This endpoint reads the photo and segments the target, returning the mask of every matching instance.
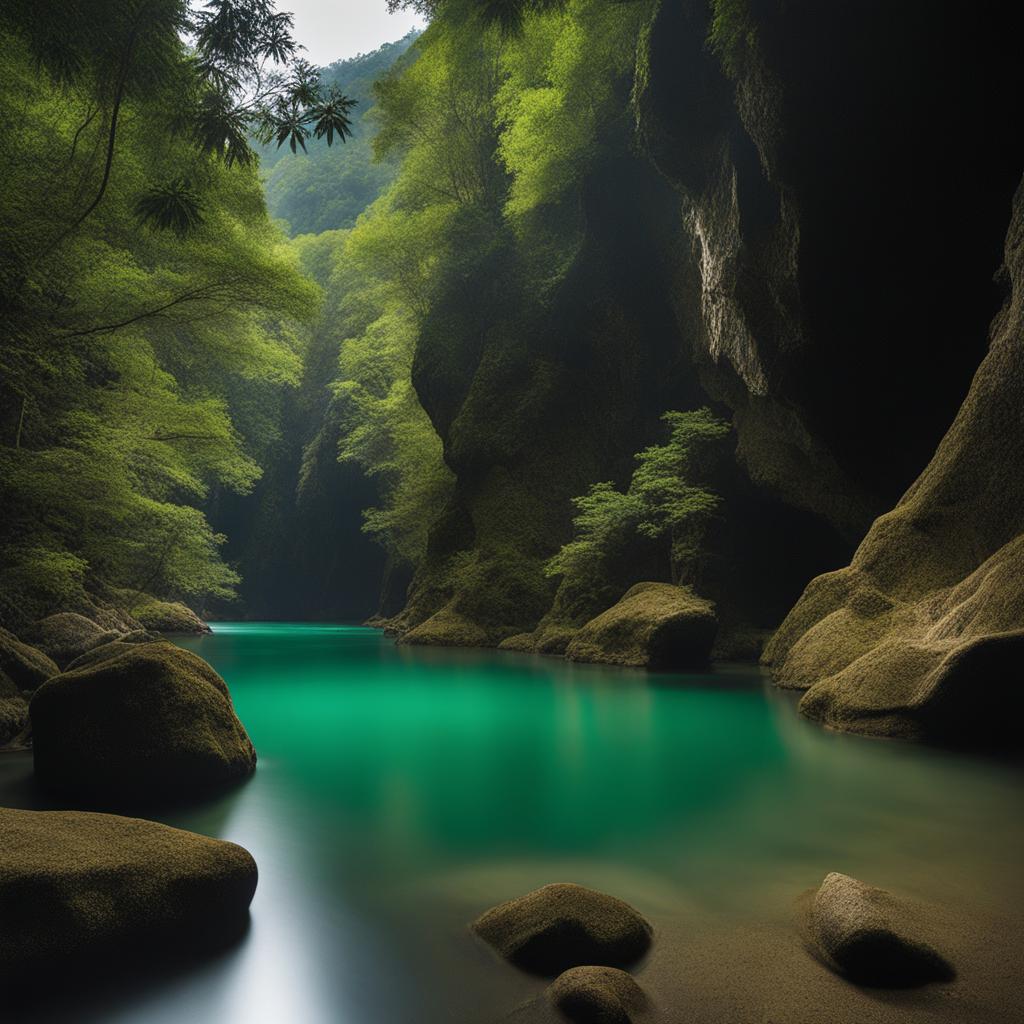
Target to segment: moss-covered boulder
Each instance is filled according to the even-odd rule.
[[[103,814],[68,812],[40,812],[0,808],[0,908],[0,975],[9,982],[26,969],[42,965],[48,969],[85,955],[153,948],[162,941],[192,946],[236,933],[245,922],[257,881],[257,868],[250,854],[239,846],[146,821]]]
[[[23,642],[7,630],[0,629],[0,669],[22,692],[31,692],[52,675],[59,673],[59,667],[53,660],[41,651]]]
[[[74,612],[62,612],[51,615],[28,626],[22,633],[22,639],[35,647],[62,667],[82,653],[101,643],[116,639],[119,634],[115,631],[106,629],[84,616]]]
[[[765,657],[779,685],[808,689],[799,706],[806,714],[839,729],[944,742],[1020,746],[1024,690],[1021,682],[1024,647],[1024,368],[1024,192],[1018,191],[1004,256],[1012,294],[993,325],[991,349],[979,369],[964,404],[928,466],[894,509],[876,520],[847,568],[814,579],[766,649]]]
[[[588,965],[627,967],[645,954],[651,942],[652,927],[635,909],[617,898],[571,883],[554,883],[490,909],[473,923],[472,930],[505,958],[523,969],[548,976],[556,975],[572,967]]]
[[[167,645],[168,641],[163,640],[158,634],[140,630],[94,647],[72,660],[66,667],[66,671],[75,671],[93,666],[125,653],[129,653],[133,648],[141,644],[159,643]]]
[[[54,677],[37,690],[30,703],[36,776],[43,784],[58,791],[108,800],[181,797],[226,785],[249,776],[255,768],[256,754],[244,728],[236,716],[225,681],[202,659],[167,642],[133,645],[111,658]]]
[[[638,984],[628,973],[616,968],[596,966],[580,966],[564,972],[547,988],[548,999],[567,1019],[577,1024],[631,1024],[635,1017],[647,1004],[646,996]]]
[[[949,981],[954,975],[953,969],[939,953],[916,935],[916,909],[886,892],[843,874],[834,872],[827,875],[813,898],[810,914],[810,931],[815,950],[826,964],[857,983],[885,987],[907,987],[934,981]]]
[[[211,633],[210,628],[198,615],[185,605],[179,602],[165,601],[146,596],[132,603],[131,614],[147,630],[152,630],[166,634],[201,635]]]
[[[706,664],[715,640],[717,621],[713,604],[697,596],[690,589],[663,583],[649,582],[635,585],[612,607],[583,626],[568,645],[565,652],[569,660],[606,663],[657,669],[686,669]]]
[[[28,704],[18,687],[4,672],[0,669],[0,748],[6,746],[22,732],[28,724]]]

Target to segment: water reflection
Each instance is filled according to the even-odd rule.
[[[154,982],[119,998],[53,1010],[49,1020],[122,1022],[257,1021],[448,1024],[483,1020],[482,1008],[512,1007],[535,992],[535,983],[496,964],[464,926],[485,905],[549,881],[567,878],[610,890],[657,917],[685,912],[719,922],[786,920],[793,895],[838,868],[885,885],[964,899],[1022,900],[1013,865],[1022,840],[1020,774],[1013,768],[911,747],[828,734],[796,716],[791,697],[771,691],[756,672],[735,670],[688,676],[650,676],[514,654],[397,648],[375,631],[345,627],[236,625],[188,642],[225,675],[262,759],[256,777],[245,788],[199,807],[157,812],[163,821],[240,842],[255,854],[261,873],[250,933],[236,950],[201,968]],[[37,806],[26,757],[0,759],[0,801]]]

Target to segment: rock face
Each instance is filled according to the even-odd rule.
[[[197,616],[190,608],[179,602],[162,601],[155,598],[146,597],[139,603],[133,604],[132,614],[145,629],[170,634],[200,635],[210,633],[210,627]]]
[[[254,771],[257,755],[235,712],[224,680],[202,658],[165,642],[133,645],[110,659],[53,677],[36,692],[30,704],[36,776],[43,784],[58,791],[115,801],[145,798],[174,798],[210,790],[242,779]]]
[[[8,744],[24,730],[28,723],[28,705],[20,690],[4,672],[0,669],[0,748]]]
[[[4,836],[0,873],[0,978],[15,979],[26,969],[38,966],[50,967],[85,954],[153,947],[161,941],[195,944],[238,929],[245,919],[257,882],[257,868],[251,856],[241,847],[143,820],[91,813],[26,811],[0,808],[0,833]]]
[[[629,974],[616,968],[589,966],[581,966],[565,971],[549,986],[547,993],[549,1000],[569,1020],[579,1024],[631,1024],[634,1015],[645,1007],[647,1000],[642,990]]]
[[[42,652],[21,641],[13,634],[0,628],[0,673],[4,674],[23,692],[31,692],[53,675],[59,673],[59,668],[53,660]]]
[[[621,900],[572,883],[554,883],[492,908],[473,923],[472,929],[502,956],[526,970],[549,976],[558,974],[572,967],[587,965],[626,966],[642,957],[651,943],[652,928],[638,912]]]
[[[1020,745],[1019,714],[1024,708],[1024,688],[1020,684],[1024,654],[1024,425],[1024,192],[1018,192],[1006,248],[1006,270],[1013,292],[992,326],[990,350],[976,375],[965,402],[930,463],[895,508],[875,522],[847,568],[815,578],[769,645],[765,658],[780,685],[807,689],[800,706],[805,713],[839,729],[946,742]]]
[[[60,666],[64,666],[76,657],[93,647],[117,638],[119,634],[103,628],[84,616],[73,612],[63,612],[49,616],[30,625],[23,632],[23,639],[32,644]]]
[[[914,910],[885,891],[871,887],[849,876],[834,872],[827,875],[813,899],[810,922],[811,938],[819,955],[833,968],[858,983],[886,987],[903,987],[953,979],[954,970],[931,946],[914,937]]]
[[[713,605],[687,589],[663,583],[648,582],[635,585],[612,607],[583,626],[568,645],[565,654],[571,660],[615,664],[660,669],[684,669],[706,664],[715,639],[717,622]]]
[[[165,643],[157,634],[140,630],[94,647],[77,657],[66,666],[66,671],[76,671],[80,669],[91,667],[99,663],[129,652],[138,644]]]

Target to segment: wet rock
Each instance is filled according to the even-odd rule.
[[[644,992],[629,974],[616,968],[595,966],[579,966],[563,972],[547,989],[547,995],[551,1003],[569,1020],[578,1024],[631,1024],[635,1014],[643,1009],[647,1002]]]
[[[571,883],[554,883],[494,907],[472,923],[473,930],[502,956],[526,970],[545,975],[556,975],[572,967],[587,965],[626,966],[641,958],[650,946],[652,927],[635,909],[617,898]]]
[[[106,630],[85,616],[72,612],[63,612],[49,616],[30,625],[24,630],[22,639],[36,647],[60,666],[64,666],[81,654],[95,646],[116,639],[119,635],[116,631]]]
[[[0,672],[4,673],[22,692],[31,692],[47,679],[59,672],[59,667],[52,659],[42,652],[18,639],[14,634],[0,628]]]
[[[871,887],[849,876],[833,872],[827,876],[813,898],[810,917],[811,938],[818,953],[829,966],[857,983],[885,987],[904,987],[952,979],[954,970],[938,952],[917,936],[916,909],[883,890]]]
[[[112,800],[147,798],[176,798],[224,786],[248,776],[255,769],[256,754],[244,728],[236,716],[225,681],[200,657],[165,642],[133,645],[113,657],[54,677],[37,690],[30,703],[36,776],[43,784],[58,791]]]
[[[54,965],[103,951],[148,949],[163,941],[192,945],[232,937],[244,924],[257,881],[257,868],[250,854],[239,846],[142,820],[95,813],[29,811],[0,808],[0,834],[4,835],[0,871],[0,976],[12,980],[28,967]]]
[[[708,661],[717,630],[717,621],[712,603],[697,596],[690,589],[657,582],[639,583],[629,589],[619,602],[584,625],[568,645],[565,652],[570,660],[616,664],[657,669],[684,669],[702,665]]]

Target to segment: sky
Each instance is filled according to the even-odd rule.
[[[412,12],[404,11],[392,15],[388,15],[386,0],[278,0],[278,10],[292,10],[295,19],[294,38],[306,48],[305,58],[322,67],[336,60],[372,51],[384,43],[399,39],[414,27],[423,27],[422,21]]]

